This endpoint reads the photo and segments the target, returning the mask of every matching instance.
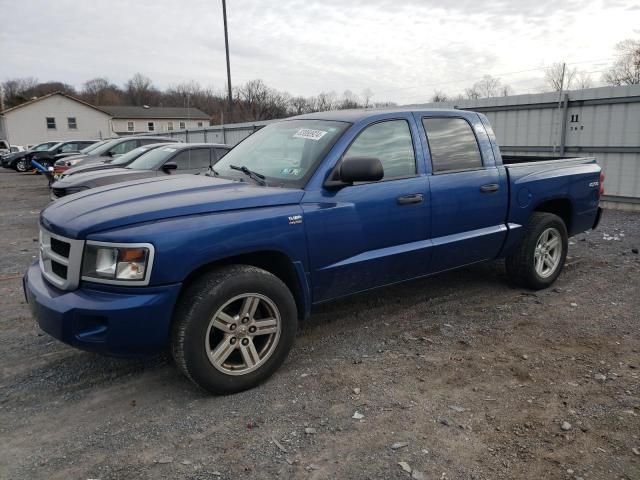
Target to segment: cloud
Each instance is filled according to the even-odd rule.
[[[436,87],[454,94],[485,74],[504,75],[503,81],[521,86],[541,77],[540,71],[515,75],[509,72],[538,69],[555,61],[579,62],[611,56],[615,42],[637,34],[637,23],[629,12],[636,4],[635,0],[610,2],[567,0],[478,1],[474,0],[280,0],[276,2],[227,1],[232,73],[234,85],[259,77],[272,87],[298,95],[313,95],[321,91],[374,90],[374,100],[418,101],[427,99]],[[64,81],[78,86],[91,77],[105,76],[120,84],[139,71],[151,77],[160,88],[191,79],[223,90],[226,80],[221,2],[206,0],[175,1],[157,0],[90,2],[79,0],[33,0],[26,2],[0,0],[0,11],[20,21],[4,23],[0,33],[0,79],[25,76]]]

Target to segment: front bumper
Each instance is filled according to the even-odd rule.
[[[78,348],[116,356],[142,356],[165,350],[169,344],[170,326],[174,306],[180,291],[181,283],[159,287],[133,287],[108,290],[99,290],[84,286],[74,291],[64,291],[52,286],[43,278],[38,264],[34,263],[27,271],[23,280],[25,294],[33,315],[42,330],[61,341]]]

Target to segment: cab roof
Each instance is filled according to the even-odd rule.
[[[382,108],[360,109],[335,110],[305,114],[288,118],[287,120],[301,119],[308,120],[318,120],[341,121],[353,123],[372,117],[383,115],[391,115],[395,113],[408,113],[435,114],[445,112],[455,112],[460,115],[464,116],[470,113],[469,111],[449,108],[427,108],[429,109],[403,108]]]

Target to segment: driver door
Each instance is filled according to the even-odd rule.
[[[341,157],[377,157],[383,165],[384,176],[381,181],[350,185],[337,190],[324,189],[319,192],[308,192],[303,199],[304,220],[309,239],[309,260],[313,286],[313,301],[317,302],[404,280],[426,274],[429,266],[429,186],[426,177],[418,173],[417,161],[423,159],[415,125],[408,117],[381,121],[365,127],[352,142]]]

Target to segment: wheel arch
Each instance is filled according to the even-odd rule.
[[[572,231],[573,215],[573,205],[570,199],[566,197],[561,197],[544,201],[536,206],[532,211],[532,213],[537,212],[542,212],[555,214],[562,219],[570,236]]]
[[[185,278],[181,291],[185,290],[198,278],[202,275],[223,266],[240,264],[241,265],[250,265],[265,270],[279,278],[290,290],[296,303],[299,321],[308,318],[310,310],[310,295],[303,267],[299,262],[295,262],[286,254],[277,250],[261,250],[218,259],[200,266],[193,271]]]

